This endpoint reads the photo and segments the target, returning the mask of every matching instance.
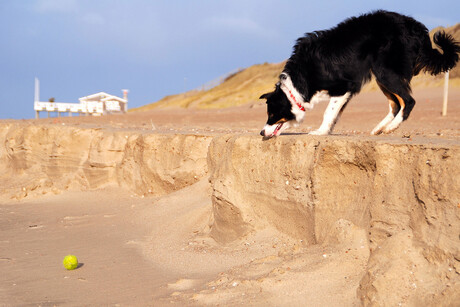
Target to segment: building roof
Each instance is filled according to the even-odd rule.
[[[95,100],[104,101],[116,100],[123,103],[127,103],[127,100],[110,94],[104,92],[101,92],[97,93],[79,98],[79,101]]]

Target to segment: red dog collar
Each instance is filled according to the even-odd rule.
[[[305,108],[298,102],[297,101],[295,97],[291,92],[292,91],[288,90],[291,98],[296,104],[298,106],[300,110],[305,112]]]

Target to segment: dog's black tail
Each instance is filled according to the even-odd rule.
[[[428,73],[429,71],[432,75],[436,75],[442,72],[445,72],[453,68],[459,60],[460,46],[458,42],[456,42],[452,36],[442,31],[439,31],[434,34],[433,40],[436,45],[439,46],[442,51],[442,53],[436,49],[433,49],[430,42],[428,36],[425,42],[423,50],[419,59],[419,69],[425,69]]]

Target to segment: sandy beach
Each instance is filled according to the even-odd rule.
[[[327,166],[337,162],[337,157],[318,156],[323,161],[313,173],[313,184],[303,180],[292,160],[283,160],[283,144],[292,144],[291,149],[309,142],[307,133],[320,125],[326,103],[319,105],[307,115],[303,124],[276,139],[264,143],[258,135],[266,120],[265,103],[256,101],[239,107],[210,110],[167,108],[149,111],[99,117],[69,117],[0,121],[0,136],[4,145],[0,152],[0,306],[124,306],[203,305],[300,306],[417,305],[416,297],[427,293],[426,305],[455,306],[460,298],[460,245],[458,240],[460,205],[458,169],[453,169],[460,146],[460,89],[450,88],[448,116],[441,117],[442,88],[427,88],[413,91],[417,103],[409,119],[393,135],[369,137],[369,132],[386,115],[388,107],[385,97],[379,92],[364,93],[351,100],[332,136],[317,139],[327,154],[327,146],[370,143],[363,156],[376,144],[382,148],[395,144],[397,152],[427,149],[427,157],[413,173],[422,179],[395,180],[395,185],[416,191],[404,200],[385,198],[386,203],[372,194],[379,187],[377,178],[368,188],[364,183],[354,193],[366,198],[362,216],[344,208],[338,203],[326,208],[327,199],[320,193],[338,194]],[[290,218],[308,213],[262,206],[275,194],[279,204],[300,203],[312,189],[318,187],[312,198],[317,210],[312,218],[324,217],[309,231],[296,227],[305,222]],[[354,186],[367,179],[372,171],[383,177],[378,158],[376,164],[360,164],[352,171],[353,163],[341,163],[351,169],[346,174]],[[215,138],[225,136],[227,144],[242,142],[223,163],[219,158],[227,157]],[[63,269],[62,260],[68,254],[76,254],[81,265],[71,272]],[[267,154],[264,159],[270,159],[270,150],[279,154],[280,167],[265,160],[258,164],[253,152]],[[430,185],[424,193],[425,168],[434,164],[439,161],[438,177],[428,173]],[[255,184],[257,180],[281,182],[270,191]],[[376,222],[373,218],[380,214],[388,216],[391,222]],[[379,206],[387,205],[389,211],[379,213],[375,207],[378,198]],[[245,180],[242,169],[252,172],[253,180]],[[281,221],[292,221],[292,229],[276,224]],[[225,171],[235,171],[233,176],[216,166],[218,162],[226,165]],[[273,192],[280,187],[290,187],[286,194]],[[259,187],[248,193],[244,185]],[[350,155],[350,150],[344,150],[338,157]],[[278,171],[290,178],[277,178]],[[241,189],[241,194],[233,193],[231,189]],[[306,157],[311,149],[303,149]]]

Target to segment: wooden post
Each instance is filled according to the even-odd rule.
[[[39,112],[37,109],[35,118],[38,119],[39,119]]]
[[[444,90],[443,103],[442,112],[442,116],[446,116],[447,114],[448,93],[448,91],[449,75],[449,71],[448,70],[445,74]]]

